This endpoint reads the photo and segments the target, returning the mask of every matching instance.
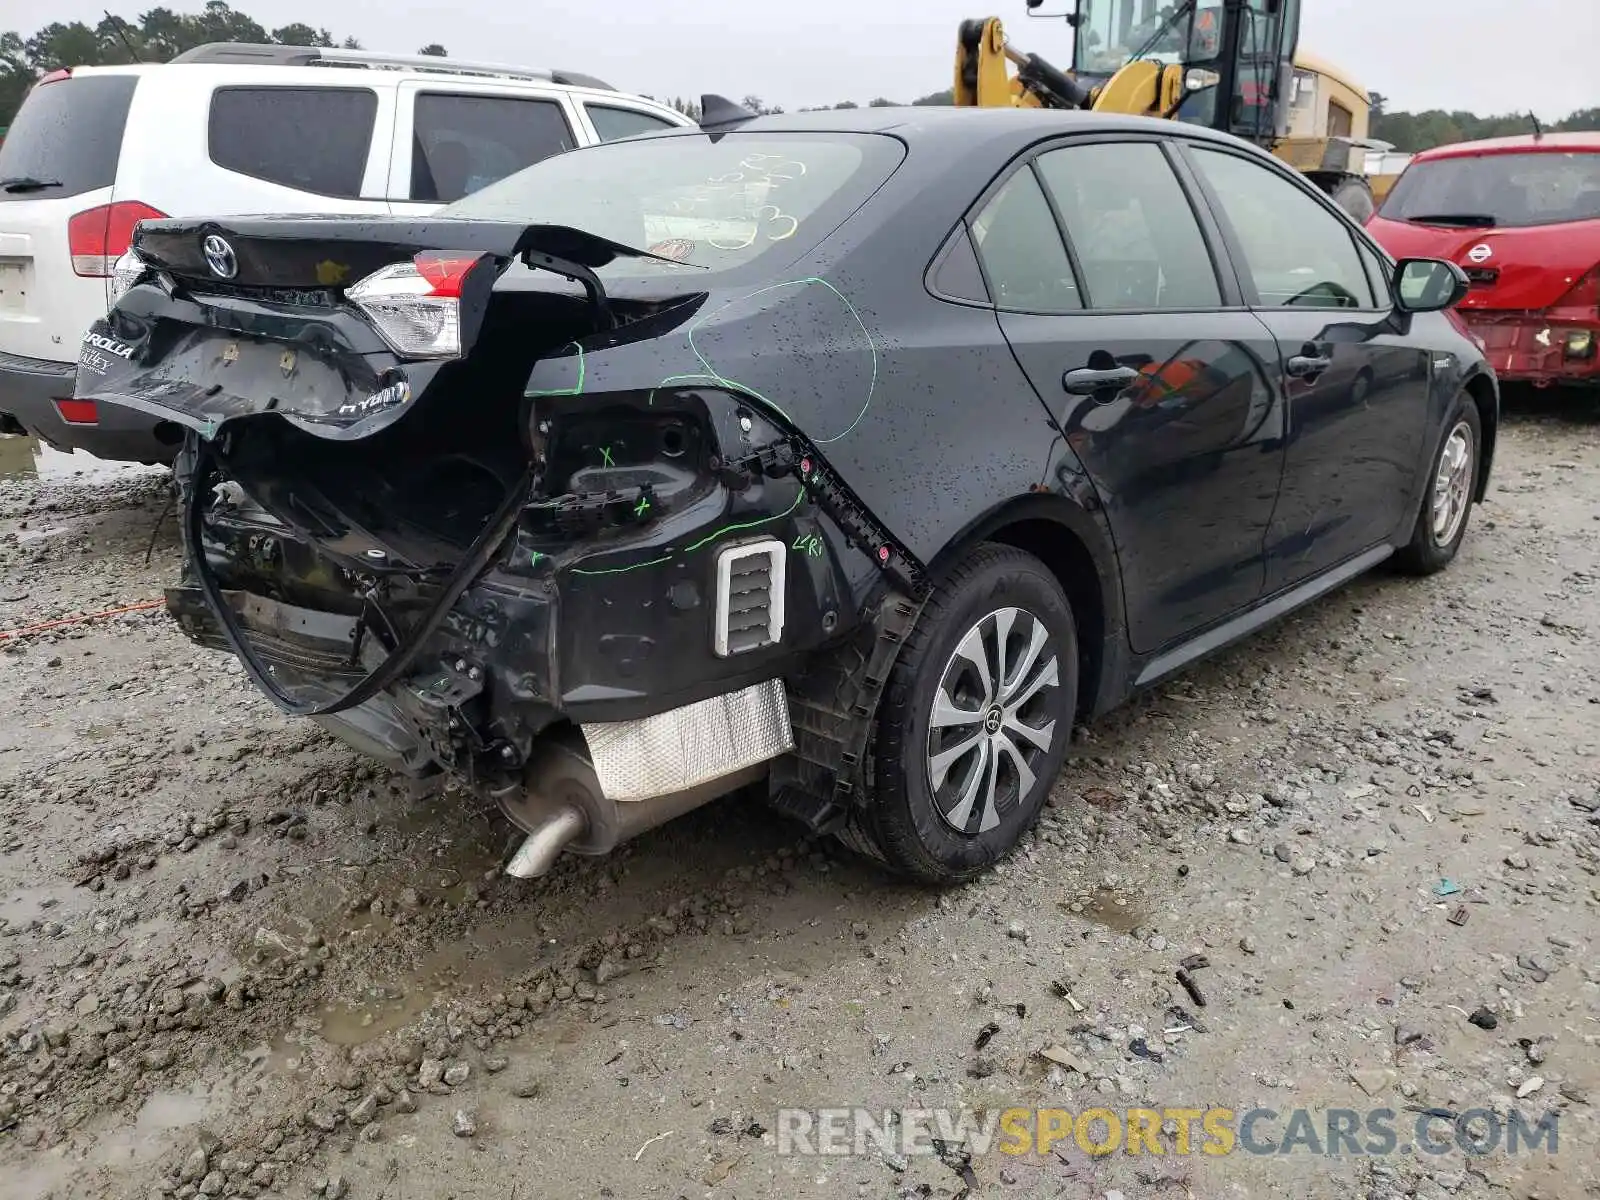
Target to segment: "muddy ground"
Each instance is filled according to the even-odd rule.
[[[564,860],[550,878],[526,884],[496,874],[513,837],[505,823],[466,799],[376,773],[312,725],[283,719],[226,658],[193,648],[156,608],[0,641],[0,1194],[10,1197],[599,1197],[928,1197],[1201,1198],[1594,1197],[1600,1185],[1600,407],[1576,397],[1514,401],[1489,506],[1477,510],[1462,559],[1432,581],[1369,577],[1149,695],[1085,735],[1034,838],[993,876],[944,896],[905,887],[760,809],[729,801],[691,815],[603,860]],[[1403,1149],[1421,1109],[1558,1115],[1557,1151],[1319,1156],[1320,1136],[1284,1155],[1088,1156],[1069,1138],[1044,1156],[882,1153],[830,1159],[777,1154],[778,1108],[846,1106],[1274,1109],[1254,1140],[1283,1140],[1291,1109],[1393,1109]],[[159,474],[74,475],[75,459],[30,477],[13,441],[0,487],[0,631],[156,599],[179,561],[170,517],[145,552],[166,496]],[[1180,959],[1203,952],[1201,1008],[1174,977]]]

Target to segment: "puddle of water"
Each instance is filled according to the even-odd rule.
[[[361,1001],[339,1002],[324,1006],[316,1016],[297,1021],[296,1028],[279,1035],[269,1043],[247,1052],[246,1058],[270,1075],[290,1074],[305,1066],[318,1043],[347,1048],[360,1046],[404,1027],[428,1010],[443,990],[410,980],[406,989],[372,989],[373,994]]]
[[[1080,912],[1074,912],[1070,906],[1061,906],[1073,914],[1118,934],[1128,935],[1141,926],[1149,923],[1145,914],[1130,903],[1113,888],[1101,888],[1092,893]]]
[[[401,1028],[426,1010],[433,1003],[434,993],[432,988],[414,987],[399,998],[359,1003],[336,1004],[324,1008],[318,1033],[322,1040],[338,1046],[359,1046]]]
[[[75,910],[77,906],[70,903],[83,895],[70,885],[39,884],[30,886],[0,898],[0,919],[14,926],[23,925],[34,919],[65,919],[59,916],[64,910]]]
[[[199,1083],[189,1091],[152,1092],[130,1123],[117,1123],[115,1118],[103,1114],[78,1130],[71,1142],[45,1154],[34,1155],[26,1166],[8,1173],[4,1194],[8,1197],[43,1198],[70,1192],[72,1185],[94,1169],[126,1167],[152,1162],[174,1149],[177,1131],[191,1129],[223,1111],[230,1093],[225,1086],[211,1088]]]
[[[150,474],[164,473],[166,469],[142,464],[104,460],[81,451],[63,452],[43,444],[31,436],[0,435],[0,478],[35,478],[48,482],[79,482],[98,483]]]

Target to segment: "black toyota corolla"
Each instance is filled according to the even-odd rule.
[[[757,118],[713,101],[706,126],[584,149],[543,161],[426,219],[254,218],[144,223],[119,271],[120,301],[84,342],[77,395],[155,413],[190,430],[178,467],[187,565],[167,604],[193,639],[237,653],[252,680],[287,712],[312,717],[397,770],[450,772],[494,796],[528,836],[507,870],[538,875],[563,848],[593,854],[720,794],[761,790],[775,807],[922,880],[966,879],[1005,853],[1035,819],[1062,765],[1074,724],[1386,560],[1419,575],[1451,562],[1488,480],[1498,418],[1497,381],[1450,309],[1468,285],[1450,263],[1393,260],[1298,174],[1240,142],[1180,124],[1047,111],[889,109]]]

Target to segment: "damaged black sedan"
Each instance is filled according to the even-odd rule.
[[[77,395],[141,409],[186,430],[177,472],[187,564],[167,603],[191,638],[233,652],[265,694],[401,771],[448,771],[492,795],[528,836],[507,869],[534,876],[565,849],[592,854],[721,794],[759,786],[775,807],[920,879],[966,879],[1008,851],[1034,821],[1062,765],[1074,724],[1388,558],[1422,574],[1451,561],[1490,476],[1498,389],[1478,349],[1448,312],[1466,284],[1453,265],[1393,261],[1303,179],[1239,142],[1180,125],[1063,112],[891,109],[755,118],[711,98],[703,127],[569,152],[488,187],[428,219],[258,218],[145,222],[117,271],[118,304],[84,342]]]

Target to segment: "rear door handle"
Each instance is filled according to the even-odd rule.
[[[1089,396],[1114,388],[1120,391],[1131,385],[1140,378],[1140,372],[1133,367],[1119,367],[1103,369],[1083,368],[1065,372],[1062,383],[1066,392],[1075,395]]]
[[[1285,364],[1286,373],[1291,377],[1302,378],[1313,378],[1326,372],[1332,365],[1331,357],[1303,354],[1290,357]]]

